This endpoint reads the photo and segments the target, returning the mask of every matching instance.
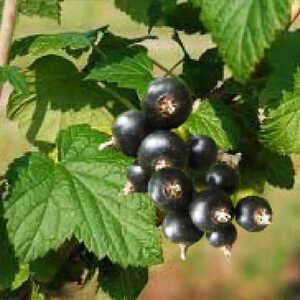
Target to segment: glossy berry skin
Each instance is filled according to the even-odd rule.
[[[155,131],[144,139],[141,144],[138,151],[138,161],[141,166],[146,170],[151,171],[156,171],[165,167],[172,168],[184,168],[186,164],[187,160],[187,155],[186,146],[183,140],[179,136],[172,132],[168,131]]]
[[[166,238],[170,241],[177,244],[184,244],[189,245],[195,243],[201,239],[203,235],[203,232],[199,231],[193,224],[188,214],[184,211],[171,211],[166,214],[163,220],[162,227],[163,233]]]
[[[217,189],[207,189],[198,193],[194,193],[193,200],[190,205],[189,210],[192,221],[197,228],[202,231],[206,231],[210,232],[217,231],[230,224],[234,215],[234,209],[231,201],[228,195],[222,191]]]
[[[201,135],[195,135],[190,138],[187,143],[189,154],[189,164],[191,168],[201,170],[207,170],[212,164],[216,162],[218,149],[216,144],[214,140],[211,138],[207,136]]]
[[[149,122],[154,129],[167,129],[176,128],[186,121],[192,109],[192,99],[185,85],[179,79],[168,77],[163,77],[153,80],[149,85],[143,104],[143,109]]]
[[[206,183],[210,186],[216,188],[218,188],[224,191],[229,194],[233,193],[238,189],[239,185],[239,177],[236,171],[232,168],[225,164],[219,164],[221,163],[217,164],[209,170],[206,176]]]
[[[138,148],[141,142],[144,138],[150,131],[144,112],[136,110],[130,110],[123,113],[117,117],[113,126],[113,136],[116,144],[119,149],[126,155],[136,157]]]
[[[236,215],[236,220],[239,225],[246,230],[250,232],[258,232],[264,230],[272,221],[272,209],[268,202],[263,198],[256,196],[250,196],[240,199],[235,209]]]
[[[173,169],[167,168],[154,173],[151,178],[148,185],[148,193],[151,198],[161,209],[170,210],[184,210],[188,206],[192,199],[193,191],[193,184],[180,169]]]
[[[143,192],[141,193],[147,192],[148,183],[150,178],[150,177],[149,173],[144,170],[137,162],[133,162],[128,168],[127,173],[127,178],[129,182],[133,185],[135,193],[136,192]]]
[[[237,238],[237,231],[234,225],[233,224],[229,224],[229,225],[217,231],[212,232],[208,232],[206,233],[206,237],[208,241],[211,246],[215,247],[232,246],[236,240]]]

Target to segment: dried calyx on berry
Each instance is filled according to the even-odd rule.
[[[268,225],[272,223],[272,210],[270,205],[264,198],[256,196],[250,196],[240,199],[235,209],[237,222],[241,227],[250,232],[258,232],[264,230]]]
[[[162,226],[163,232],[165,237],[169,240],[174,243],[179,244],[181,251],[180,258],[185,261],[188,248],[193,244],[199,241],[203,237],[203,232],[199,231],[193,224],[190,218],[188,213],[185,211],[170,211],[164,218]]]
[[[209,231],[207,232],[217,231],[230,224],[234,216],[234,209],[231,201],[228,195],[222,191],[218,189],[207,189],[195,194],[189,208],[190,214],[192,221],[197,228],[202,231]]]
[[[143,105],[143,109],[149,122],[153,128],[160,129],[169,129],[178,127],[187,119],[192,109],[192,100],[187,88],[180,79],[168,77],[163,77],[155,79],[151,82],[146,93]]]
[[[168,131],[164,131],[160,130],[152,133],[145,138],[142,142],[139,148],[138,153],[138,162],[145,170],[150,171],[157,171],[164,168],[184,168],[186,164],[187,160],[187,154],[186,147],[184,142],[179,136],[172,132]]]
[[[221,248],[227,260],[230,261],[231,257],[231,252],[232,246],[235,242],[237,238],[237,231],[234,225],[233,224],[229,224],[229,225],[217,231],[212,232],[208,232],[206,233],[206,237],[210,245],[214,247]]]
[[[135,157],[137,155],[137,151],[139,146],[142,141],[146,136],[151,131],[145,116],[144,112],[136,110],[130,110],[125,112],[118,116],[114,123],[113,128],[113,140],[116,146],[126,155]]]
[[[170,210],[186,209],[191,201],[193,193],[193,185],[192,183],[181,170],[175,169],[170,169],[166,168],[154,173],[149,181],[148,190],[149,195],[151,198],[160,208]]]

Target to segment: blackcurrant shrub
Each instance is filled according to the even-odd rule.
[[[187,155],[186,146],[183,140],[179,136],[172,132],[168,131],[156,131],[147,136],[142,142],[139,148],[138,153],[138,160],[140,165],[146,170],[153,171],[157,171],[164,168],[181,168],[185,167],[187,159]]]
[[[180,245],[181,251],[181,259],[184,260],[186,259],[186,254],[188,247],[200,240],[203,236],[203,232],[199,231],[193,224],[190,217],[186,211],[171,211],[166,214],[163,220],[162,227],[163,232],[165,237],[172,242]]]
[[[222,191],[218,189],[208,189],[194,194],[193,199],[190,205],[190,214],[192,221],[197,228],[202,231],[206,231],[210,232],[217,231],[230,224],[234,215],[234,209],[231,201],[228,195]]]
[[[143,192],[141,193],[147,192],[148,183],[150,178],[150,176],[148,172],[146,172],[135,160],[135,162],[131,164],[128,168],[127,173],[128,184],[132,186],[128,188],[131,188],[133,192]]]
[[[206,182],[209,186],[214,187],[216,187],[224,191],[229,194],[233,193],[238,189],[239,185],[239,177],[236,171],[232,168],[227,165],[222,163],[218,163],[213,167],[209,170],[206,176]]]
[[[207,136],[201,135],[195,135],[190,138],[187,143],[188,147],[189,154],[189,163],[190,167],[194,169],[205,170],[209,168],[212,164],[216,162],[218,149],[216,144],[214,140],[211,138]]]
[[[235,242],[237,238],[237,231],[234,225],[233,224],[229,224],[229,225],[217,231],[212,232],[208,232],[206,233],[206,237],[210,245],[214,246],[212,247],[217,247],[222,249],[225,256],[228,260],[231,258],[231,252],[232,246]]]
[[[241,227],[250,232],[258,232],[264,230],[268,225],[272,223],[272,211],[271,207],[267,201],[263,198],[256,196],[250,196],[240,199],[235,209],[236,213],[236,218],[237,222]]]
[[[192,183],[181,170],[177,169],[173,169],[167,168],[154,173],[149,181],[148,190],[149,195],[152,199],[160,208],[168,210],[182,209],[186,209],[192,199],[193,191],[193,187]]]
[[[179,80],[175,78],[161,77],[152,81],[149,86],[144,100],[143,107],[147,118],[152,127],[158,129],[169,129],[178,127],[187,119],[192,109],[192,99],[185,85]]]
[[[114,141],[117,147],[126,155],[135,157],[137,155],[137,151],[140,144],[144,138],[150,131],[144,112],[136,110],[130,110],[123,113],[117,117],[113,126],[113,135]]]

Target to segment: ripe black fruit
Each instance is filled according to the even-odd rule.
[[[206,178],[206,183],[212,187],[216,187],[224,191],[229,194],[231,194],[237,190],[239,186],[239,177],[235,170],[225,164],[217,164],[207,173]]]
[[[142,142],[139,148],[138,153],[138,159],[139,163],[145,170],[152,171],[156,171],[163,168],[184,168],[186,164],[187,158],[187,153],[185,144],[183,140],[173,132],[165,131],[156,131],[145,138]]]
[[[193,224],[188,214],[184,211],[170,211],[164,218],[162,226],[162,229],[165,237],[172,242],[181,245],[181,258],[184,260],[186,256],[187,247],[193,244],[200,240],[203,235],[203,232],[199,231]]]
[[[214,140],[211,138],[207,136],[201,135],[196,135],[191,137],[189,141],[187,142],[189,154],[189,165],[194,169],[205,170],[209,168],[216,161],[217,157],[217,146]]]
[[[267,201],[263,198],[256,196],[249,196],[241,199],[238,203],[236,207],[236,219],[238,224],[246,230],[250,232],[258,232],[264,230],[272,221],[272,211],[271,207]]]
[[[193,191],[193,187],[192,183],[181,170],[175,169],[171,169],[167,168],[154,173],[151,178],[148,185],[148,191],[149,195],[152,199],[160,208],[169,210],[182,209],[186,209],[192,199]]]
[[[134,192],[147,192],[148,183],[150,178],[150,177],[149,173],[144,170],[137,162],[133,162],[128,168],[127,175],[128,182],[129,181],[133,188]]]
[[[143,107],[147,118],[153,127],[159,129],[169,129],[178,127],[187,119],[192,109],[192,99],[187,89],[183,83],[176,78],[162,77],[152,81],[149,86],[144,100]]]
[[[234,209],[231,201],[228,195],[222,191],[217,189],[208,189],[195,194],[194,195],[193,200],[190,205],[190,214],[192,221],[197,228],[202,231],[207,231],[211,232],[220,230],[221,229],[230,223],[234,215]]]
[[[125,112],[118,116],[113,126],[113,136],[116,144],[124,154],[135,157],[137,153],[138,148],[140,144],[143,139],[150,131],[144,112],[136,110],[130,110]]]
[[[229,224],[229,225],[217,231],[212,232],[208,232],[206,233],[206,237],[210,245],[214,247],[232,246],[236,240],[237,238],[237,231],[234,225],[233,224]]]

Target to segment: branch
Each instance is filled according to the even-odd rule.
[[[4,66],[8,64],[9,53],[10,49],[16,22],[17,8],[19,1],[20,0],[5,0],[3,9],[1,26],[0,31],[0,66]],[[2,102],[5,98],[6,93],[5,92],[5,87],[3,90],[1,85],[0,88],[0,102]]]

